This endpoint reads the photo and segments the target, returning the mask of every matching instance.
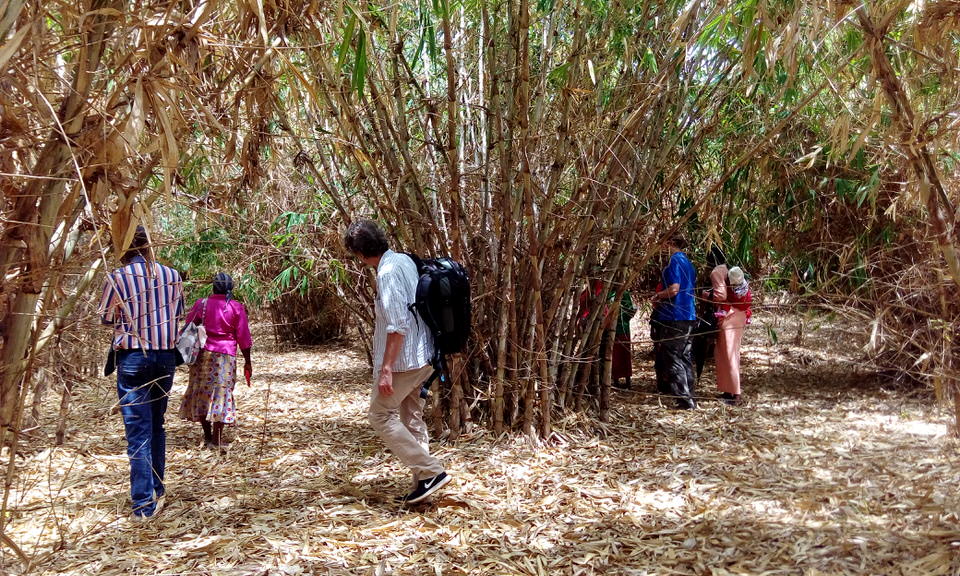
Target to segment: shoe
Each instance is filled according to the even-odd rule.
[[[205,442],[203,448],[203,449],[208,450],[215,452],[219,454],[226,454],[229,446],[227,443],[223,443],[219,444],[212,442]]]
[[[140,514],[136,512],[132,512],[129,517],[129,521],[134,524],[145,524],[150,522],[154,519],[156,515],[156,510],[153,514],[147,515]]]
[[[731,406],[737,406],[741,405],[741,399],[739,394],[735,395],[729,393],[723,400],[724,403]]]
[[[436,476],[419,481],[417,488],[408,494],[403,500],[405,504],[415,504],[424,500],[444,486],[452,479],[446,472],[442,472]]]
[[[149,514],[141,513],[141,507],[131,513],[130,518],[131,522],[140,524],[149,522],[158,515],[159,515],[164,507],[165,501],[165,495],[162,495],[154,500],[154,510]]]
[[[682,399],[677,401],[675,408],[678,410],[691,410],[696,409],[697,406],[694,400],[690,399]]]

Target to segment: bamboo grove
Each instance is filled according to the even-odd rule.
[[[415,1],[387,5],[326,2],[183,0],[4,1],[0,18],[0,185],[3,189],[0,418],[4,443],[15,445],[36,375],[60,333],[79,326],[76,311],[142,221],[174,243],[190,243],[212,228],[221,229],[231,264],[270,286],[284,269],[302,291],[327,290],[364,334],[371,320],[372,281],[340,249],[339,236],[346,222],[361,216],[378,218],[403,250],[452,256],[466,264],[473,280],[475,328],[469,352],[456,361],[453,380],[440,397],[439,424],[455,435],[480,418],[497,433],[510,429],[549,439],[556,414],[588,410],[604,421],[609,405],[609,358],[596,379],[587,367],[600,351],[601,334],[613,327],[597,301],[585,321],[577,318],[577,297],[592,278],[619,294],[630,288],[640,301],[667,235],[683,230],[700,250],[717,241],[776,286],[817,285],[818,297],[852,305],[872,331],[875,357],[889,355],[948,393],[956,379],[953,357],[958,335],[956,224],[958,140],[957,36],[960,2],[626,1],[581,0]]]

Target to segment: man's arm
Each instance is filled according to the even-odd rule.
[[[669,264],[663,275],[663,281],[665,288],[659,292],[655,293],[654,300],[668,300],[673,298],[679,293],[681,276],[680,277],[679,262],[672,256]]]
[[[403,344],[404,334],[397,332],[387,333],[383,362],[380,368],[380,375],[378,383],[379,391],[383,396],[389,396],[393,394],[392,377],[392,366],[399,354]]]
[[[674,297],[679,293],[680,285],[679,283],[669,284],[665,289],[655,293],[655,299],[661,300],[665,300],[670,299]]]
[[[108,325],[112,325],[116,323],[116,289],[114,285],[115,280],[112,274],[108,272],[102,292],[101,299],[98,308],[102,324]]]
[[[378,381],[378,386],[381,394],[388,396],[393,393],[392,378],[392,367],[401,353],[404,338],[409,326],[410,313],[408,307],[408,302],[400,284],[403,280],[397,273],[391,270],[378,273],[378,284],[386,328],[386,343]]]

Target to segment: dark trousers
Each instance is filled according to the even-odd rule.
[[[714,334],[696,334],[692,336],[692,352],[693,360],[695,365],[697,382],[699,381],[707,358],[712,356],[716,339]]]
[[[657,390],[662,394],[676,397],[678,406],[685,408],[694,407],[694,377],[692,353],[692,333],[696,321],[658,321],[654,320],[651,324],[651,335],[654,343]]]
[[[698,310],[698,319],[693,330],[692,341],[692,353],[696,376],[698,383],[700,378],[707,358],[712,356],[718,332],[717,320],[713,314],[713,304],[705,306],[703,310]]]
[[[117,354],[117,386],[120,410],[123,417],[130,469],[131,497],[135,513],[146,516],[152,515],[158,498],[164,494],[165,450],[164,415],[166,411],[175,368],[176,356],[172,350],[153,350],[144,352],[140,350],[119,350]]]

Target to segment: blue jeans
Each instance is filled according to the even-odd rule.
[[[165,444],[164,418],[175,371],[175,352],[170,350],[117,350],[117,387],[120,407],[124,422],[130,468],[131,500],[136,514],[150,516],[154,513],[157,499],[164,494]]]

